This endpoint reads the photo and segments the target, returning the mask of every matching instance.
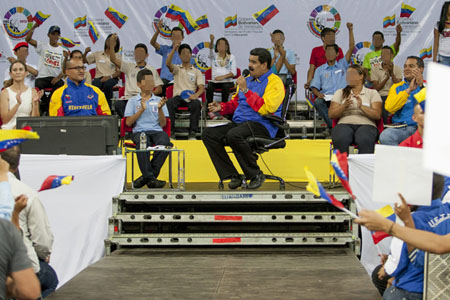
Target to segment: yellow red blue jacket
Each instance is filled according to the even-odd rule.
[[[233,114],[232,121],[239,124],[248,121],[253,121],[258,122],[265,126],[272,138],[276,135],[278,128],[270,123],[270,121],[264,118],[263,115],[270,114],[281,116],[282,105],[285,94],[284,86],[282,80],[270,70],[258,78],[250,76],[246,78],[247,86],[248,90],[246,94],[239,90],[232,98],[231,100],[225,103],[221,103],[221,115]]]
[[[68,78],[66,84],[54,92],[51,98],[49,109],[49,116],[85,116],[106,115],[110,115],[111,112],[105,96],[101,90],[94,86],[86,84],[84,80],[78,85]]]
[[[416,122],[412,121],[412,116],[414,112],[414,107],[417,101],[413,96],[420,91],[422,87],[418,87],[409,94],[405,91],[409,88],[409,82],[404,80],[400,82],[392,85],[389,91],[385,104],[385,109],[391,114],[393,114],[392,121],[394,123],[401,123],[413,126],[416,126]]]

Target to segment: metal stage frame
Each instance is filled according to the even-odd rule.
[[[361,253],[358,226],[354,226],[350,216],[342,212],[324,200],[306,191],[279,191],[251,191],[247,190],[229,191],[213,191],[207,192],[166,190],[162,191],[146,190],[126,191],[113,199],[113,215],[109,220],[108,230],[109,234],[105,242],[106,254],[110,256],[112,248],[130,247],[219,246],[323,246],[348,246],[357,254]],[[345,191],[330,190],[329,193],[333,195],[351,211],[356,213],[356,206]]]

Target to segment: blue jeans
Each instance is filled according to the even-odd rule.
[[[41,288],[41,298],[45,298],[53,292],[54,292],[59,282],[57,275],[53,268],[46,262],[41,260],[39,260],[40,270],[38,274],[37,272],[37,276],[40,282]]]
[[[326,123],[328,128],[331,129],[332,127],[332,122],[330,118],[328,116],[328,110],[330,103],[330,102],[322,98],[317,98],[314,103],[314,105],[319,113],[320,117],[321,115],[322,117]]]
[[[383,130],[381,134],[379,139],[381,144],[388,145],[392,145],[396,146],[410,136],[417,130],[417,127],[413,126],[405,126],[407,127],[399,128],[387,128]]]
[[[446,56],[439,55],[439,63],[449,66],[450,66],[450,57]]]
[[[411,292],[392,286],[391,286],[384,292],[383,297],[384,300],[422,300],[423,296],[423,294],[421,293],[417,293]]]

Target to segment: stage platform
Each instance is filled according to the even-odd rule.
[[[369,276],[351,250],[347,248],[306,247],[304,248],[229,248],[129,249],[121,249],[106,257],[83,271],[48,298],[50,300],[94,299],[98,300],[107,299],[159,300],[188,299],[196,300],[223,299],[256,299],[260,300],[291,299],[363,299],[368,300],[381,298],[373,285]]]

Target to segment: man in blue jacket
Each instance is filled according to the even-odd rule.
[[[250,180],[247,188],[252,189],[260,188],[265,179],[256,161],[258,157],[252,153],[251,145],[245,140],[251,136],[274,137],[279,129],[262,116],[269,114],[281,115],[282,104],[285,94],[283,81],[270,70],[271,62],[271,55],[266,49],[256,48],[250,51],[249,66],[250,76],[246,78],[242,76],[237,79],[238,90],[231,100],[225,103],[212,102],[208,106],[210,112],[219,112],[223,115],[233,114],[232,122],[226,125],[205,128],[202,138],[217,172],[221,180],[230,179],[229,188],[234,190],[241,185],[242,179],[229,157],[225,149],[226,144],[230,146],[246,178]]]

